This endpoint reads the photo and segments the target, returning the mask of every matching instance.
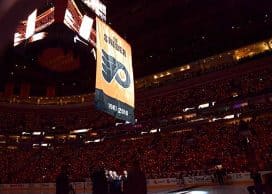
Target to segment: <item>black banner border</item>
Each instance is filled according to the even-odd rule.
[[[133,124],[135,123],[134,114],[134,108],[127,104],[109,96],[105,94],[103,90],[96,88],[95,91],[95,106],[97,109],[107,113],[115,117],[116,118],[126,121],[127,121]],[[122,113],[122,110],[126,110],[128,111],[128,115],[120,113],[120,110]],[[111,110],[110,108],[109,108],[109,104],[113,105]],[[117,109],[116,111],[115,109],[115,105]]]

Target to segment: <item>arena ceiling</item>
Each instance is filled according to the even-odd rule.
[[[135,79],[174,67],[245,45],[268,38],[272,37],[272,1],[266,0],[207,0],[203,1],[195,0],[137,0],[133,1],[125,0],[103,0],[107,7],[107,23],[129,42],[132,46],[133,52],[133,62]],[[7,13],[2,12],[0,16],[0,20],[6,28],[1,30],[1,47],[8,40],[12,40],[16,25],[16,21],[20,18],[24,18],[36,7],[45,2],[43,1],[31,0],[27,1],[28,7],[22,8],[24,0],[19,1],[13,0],[13,4]],[[81,7],[85,9],[80,0],[76,0]],[[8,68],[7,71],[13,71]],[[2,74],[7,72],[2,71]]]
[[[116,31],[120,33],[132,44],[134,64],[134,71],[137,78],[146,75],[156,72],[161,71],[218,53],[249,44],[272,36],[272,1],[266,0],[186,0],[139,0],[135,1],[121,0],[117,0],[111,1],[105,1],[108,7],[108,21]]]

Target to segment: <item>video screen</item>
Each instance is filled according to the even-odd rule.
[[[19,23],[14,36],[14,46],[18,45],[25,41],[32,42],[40,40],[46,37],[47,33],[42,31],[52,24],[56,21],[56,12],[58,11],[52,2],[50,7],[44,10],[39,9],[35,9],[28,17],[24,19]],[[89,16],[81,12],[78,7],[74,0],[69,0],[67,6],[63,8],[65,9],[63,23],[69,28],[77,33],[80,37],[84,39],[88,42],[95,46],[96,40],[96,33],[94,27],[94,22],[95,18]],[[96,6],[99,6],[95,11],[101,14],[97,15],[103,16],[103,20],[106,18],[105,13],[106,8],[96,1],[92,1],[88,4],[84,1],[86,4],[86,6],[92,5],[92,9]],[[103,10],[102,15],[100,12],[102,11],[99,11],[102,6]]]

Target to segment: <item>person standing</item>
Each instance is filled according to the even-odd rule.
[[[215,176],[216,177],[219,184],[220,185],[224,185],[224,176],[226,175],[225,170],[221,167],[216,167]]]
[[[108,194],[108,184],[104,168],[102,163],[100,163],[98,167],[93,170],[93,172],[91,172],[91,178],[92,182],[93,194]]]
[[[255,194],[253,193],[259,194],[263,194],[263,187],[261,175],[256,169],[253,169],[250,175],[250,178],[253,179],[254,183],[254,185],[250,186],[247,187],[247,189],[249,193],[250,194]]]
[[[124,194],[147,194],[147,186],[145,173],[141,170],[139,163],[137,160],[135,160],[131,169],[128,170],[128,173],[127,178],[124,184]]]
[[[122,183],[121,178],[122,177],[118,175],[116,171],[110,171],[112,172],[111,175],[110,179],[109,180],[109,188],[110,194],[122,194],[122,186],[121,181]]]
[[[183,173],[181,172],[179,173],[178,182],[179,186],[184,186],[184,182]]]
[[[67,166],[62,166],[61,169],[61,171],[59,175],[57,176],[56,181],[56,194],[69,194],[70,185],[69,184],[68,171]]]

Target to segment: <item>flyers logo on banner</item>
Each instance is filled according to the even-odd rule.
[[[133,76],[132,61],[131,46],[114,31],[106,24],[98,18],[96,19],[97,55],[96,83],[95,98],[95,104],[97,108],[114,116],[117,118],[125,120],[130,122],[134,122],[134,83]]]
[[[114,76],[116,80],[123,88],[129,88],[130,84],[130,77],[129,73],[124,65],[116,60],[116,59],[109,55],[102,49],[103,56],[102,57],[103,60],[102,65],[103,68],[102,73],[105,80],[109,83],[113,80]],[[124,82],[118,73],[117,73],[119,70],[123,71],[125,74],[125,79]]]

